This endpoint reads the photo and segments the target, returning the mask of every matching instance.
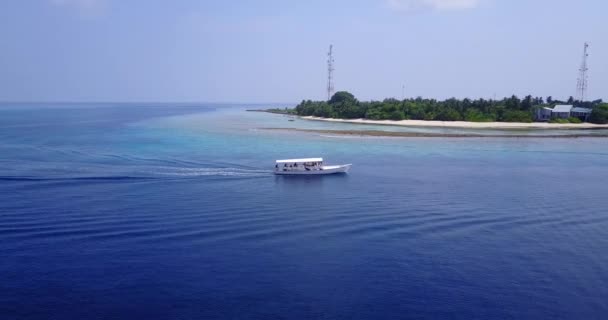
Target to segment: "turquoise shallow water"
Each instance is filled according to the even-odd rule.
[[[335,129],[360,129],[355,125],[300,121],[290,122],[283,116],[244,112],[248,106],[106,104],[102,105],[32,105],[5,105],[0,108],[0,266],[0,313],[12,319],[83,318],[131,319],[278,318],[376,319],[381,318],[519,318],[603,319],[608,312],[608,215],[605,188],[608,175],[608,139],[512,139],[362,138],[258,130],[264,127],[287,127]],[[351,174],[344,176],[293,179],[271,175],[275,158],[324,156],[329,163],[354,163]]]

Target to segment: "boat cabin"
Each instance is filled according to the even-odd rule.
[[[297,172],[316,171],[323,170],[323,158],[308,158],[306,159],[295,159],[281,160],[277,160],[275,166],[275,171],[280,172]]]

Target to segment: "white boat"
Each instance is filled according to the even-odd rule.
[[[341,173],[347,173],[351,166],[351,164],[339,165],[323,165],[323,158],[310,158],[306,159],[299,159],[277,160],[275,166],[275,174],[280,175],[323,175]]]

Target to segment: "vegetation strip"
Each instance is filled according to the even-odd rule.
[[[349,92],[339,91],[328,101],[315,101],[307,100],[303,101],[293,109],[273,109],[273,112],[303,116],[312,116],[325,118],[346,119],[391,120],[418,120],[451,121],[484,122],[511,122],[530,123],[534,121],[536,112],[545,107],[553,107],[560,104],[568,104],[576,107],[592,109],[588,122],[598,124],[608,124],[608,105],[601,100],[589,101],[575,101],[572,97],[566,101],[559,101],[549,97],[545,99],[538,97],[527,96],[523,99],[514,96],[500,100],[476,99],[478,100],[450,98],[444,101],[420,98],[399,100],[395,99],[386,99],[382,101],[359,101]],[[565,123],[581,123],[580,119],[572,117],[567,119],[551,119],[550,122]]]

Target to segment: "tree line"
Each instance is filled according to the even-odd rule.
[[[589,121],[597,123],[608,123],[608,105],[601,100],[580,102],[571,97],[566,101],[555,100],[551,97],[546,98],[527,96],[521,99],[514,95],[501,100],[481,99],[472,100],[467,98],[463,99],[452,98],[441,101],[434,99],[424,99],[420,97],[411,99],[398,100],[393,98],[386,99],[382,101],[359,101],[350,93],[343,90],[334,94],[329,101],[317,101],[305,100],[296,106],[295,113],[301,116],[312,116],[330,118],[351,119],[390,120],[404,120],[409,119],[418,120],[460,121],[483,122],[532,122],[537,109],[543,107],[552,107],[558,104],[571,104],[578,107],[584,107],[594,109]]]

